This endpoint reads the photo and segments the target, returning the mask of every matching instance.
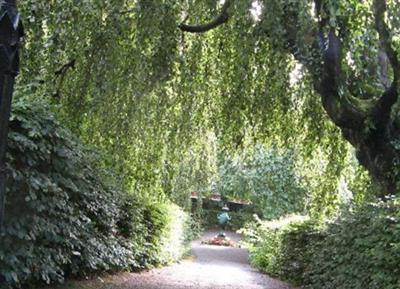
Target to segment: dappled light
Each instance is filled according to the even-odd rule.
[[[262,14],[263,6],[260,1],[256,0],[257,1],[253,1],[251,5],[250,12],[252,17],[255,22],[258,22],[262,19],[260,18]]]

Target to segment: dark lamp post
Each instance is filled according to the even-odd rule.
[[[2,227],[4,220],[6,185],[7,169],[5,159],[7,144],[8,130],[11,108],[12,96],[14,88],[14,82],[19,70],[19,57],[18,53],[20,40],[23,35],[23,31],[22,24],[20,20],[20,16],[17,11],[16,0],[0,0],[0,228]]]

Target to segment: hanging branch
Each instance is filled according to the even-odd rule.
[[[210,22],[205,24],[194,25],[190,25],[182,23],[178,26],[181,30],[185,32],[196,33],[203,33],[211,30],[225,23],[229,20],[229,10],[228,12],[231,2],[231,0],[226,0],[222,7],[221,12],[217,17]]]
[[[55,75],[58,76],[66,73],[66,72],[69,68],[74,69],[75,67],[76,60],[74,59],[65,64],[59,69],[56,72],[55,70]]]
[[[62,87],[65,79],[66,74],[69,69],[75,69],[76,59],[74,59],[70,61],[62,66],[61,68],[56,71],[55,72],[56,77],[60,77],[58,88],[55,94],[54,95],[55,98],[60,98],[61,92]]]

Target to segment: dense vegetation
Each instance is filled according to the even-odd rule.
[[[379,288],[390,289],[399,288],[400,284],[399,272],[400,258],[399,203],[398,198],[389,201],[365,205],[350,212],[346,212],[338,219],[331,223],[323,224],[303,218],[295,217],[277,222],[261,222],[250,225],[243,231],[250,245],[253,264],[263,270],[299,285],[303,285],[307,288],[352,288],[356,289],[367,288]]]
[[[106,270],[137,269],[164,263],[181,255],[181,247],[172,248],[168,245],[190,236],[185,220],[191,209],[190,194],[194,191],[202,195],[219,192],[226,198],[239,198],[253,202],[252,211],[238,213],[236,218],[247,222],[253,262],[264,270],[310,288],[397,288],[399,251],[397,200],[387,201],[389,195],[396,195],[399,185],[399,109],[398,98],[400,79],[400,6],[398,0],[368,0],[364,1],[304,0],[201,0],[185,1],[111,0],[63,1],[27,0],[18,2],[26,30],[22,52],[21,73],[17,82],[7,161],[12,170],[7,196],[6,227],[0,239],[0,275],[10,284],[61,280],[64,276]],[[252,213],[269,220],[293,213],[305,214],[307,221],[271,230],[266,223],[252,220]],[[199,209],[192,214],[199,223],[204,215]]]
[[[177,25],[188,16],[198,21],[205,20],[221,8],[217,1],[193,1],[192,5],[174,1],[75,1],[51,2],[32,0],[20,3],[20,10],[27,19],[22,71],[19,84],[40,92],[46,100],[56,105],[63,122],[84,141],[104,151],[104,164],[123,176],[126,188],[151,197],[166,194],[186,206],[190,191],[208,191],[216,181],[213,177],[217,171],[219,154],[224,151],[229,155],[258,143],[280,149],[287,149],[287,144],[297,151],[309,173],[319,179],[311,184],[312,204],[316,214],[330,214],[337,207],[338,201],[336,191],[338,179],[344,176],[343,171],[349,164],[348,146],[342,139],[339,131],[326,117],[312,88],[310,77],[285,53],[275,50],[261,32],[261,23],[254,20],[246,11],[247,1],[237,1],[235,17],[224,26],[200,36],[182,33]],[[321,170],[314,170],[315,161],[321,162]]]
[[[225,158],[223,163],[219,167],[217,190],[226,198],[247,200],[252,203],[253,213],[257,213],[261,218],[272,219],[291,213],[299,213],[305,211],[305,207],[306,195],[305,190],[300,183],[300,177],[296,174],[294,154],[288,150],[284,155],[272,150],[267,152],[262,146],[256,146],[253,152],[248,151],[242,156],[237,156],[233,158]]]
[[[165,264],[180,258],[184,252],[186,242],[190,237],[190,224],[187,214],[170,202],[150,202],[122,192],[109,173],[102,171],[96,163],[99,158],[93,151],[87,149],[67,130],[62,127],[49,110],[49,106],[40,102],[28,102],[20,100],[14,104],[9,141],[8,162],[12,171],[8,186],[5,227],[0,239],[0,287],[8,285],[24,285],[40,282],[60,282],[67,276],[83,276],[91,272],[125,270],[135,270]]]

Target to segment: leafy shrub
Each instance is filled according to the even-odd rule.
[[[20,101],[15,103],[10,126],[8,160],[11,172],[8,184],[5,223],[0,242],[0,276],[9,284],[21,284],[34,281],[62,281],[66,274],[79,274],[102,270],[112,270],[118,268],[125,268],[131,261],[129,246],[125,246],[117,235],[116,221],[118,217],[120,193],[103,183],[99,171],[92,163],[93,154],[82,147],[67,130],[63,129],[49,112],[49,108],[40,104]]]
[[[156,205],[142,205],[137,202],[132,205],[123,204],[124,194],[107,183],[108,176],[96,165],[97,157],[81,145],[70,132],[62,128],[49,111],[49,107],[42,104],[20,100],[13,106],[13,114],[10,125],[8,162],[11,173],[9,178],[6,205],[5,227],[0,237],[0,287],[19,287],[26,284],[60,282],[68,275],[80,275],[92,272],[142,268],[163,263],[178,257],[177,253],[169,248],[168,244],[180,245],[171,231],[178,227],[178,234],[183,233],[184,213],[172,204]]]
[[[348,212],[334,222],[323,226],[317,222],[304,220],[300,221],[289,222],[281,226],[272,227],[270,222],[260,222],[249,224],[244,231],[246,241],[250,247],[252,263],[266,272],[310,289],[359,289],[363,288],[378,289],[391,289],[400,288],[400,203],[398,199],[387,202],[381,202],[364,206],[353,212]]]
[[[150,208],[150,212],[158,211],[159,213],[157,217],[159,218],[157,233],[153,235],[153,239],[159,248],[158,252],[156,265],[162,265],[170,263],[179,259],[186,253],[188,248],[187,244],[191,239],[191,224],[187,215],[181,208],[174,204],[167,202],[154,204]],[[154,235],[159,236],[154,239]],[[149,230],[149,232],[154,232],[153,230]]]
[[[400,199],[366,205],[355,212],[347,214],[337,221],[329,226],[326,232],[326,236],[314,250],[313,258],[308,271],[305,275],[307,288],[318,288],[331,289],[335,288],[352,289],[368,288],[373,289],[391,289],[400,288],[400,203]]]
[[[228,226],[231,230],[235,231],[240,229],[244,227],[247,223],[253,220],[254,213],[253,213],[251,209],[242,209],[238,211],[233,211],[229,212],[231,219],[228,224]]]
[[[207,209],[203,209],[201,213],[201,219],[199,220],[201,223],[203,228],[212,229],[212,228],[216,228],[219,226],[217,217],[218,213],[220,213],[221,210],[218,208],[205,208]]]
[[[308,220],[306,217],[293,215],[279,220],[264,222],[258,219],[254,222],[247,224],[245,228],[241,230],[245,237],[245,241],[249,247],[250,251],[251,263],[258,268],[270,274],[292,282],[298,284],[302,284],[303,280],[303,273],[306,269],[312,257],[312,251],[307,249],[318,240],[320,236],[316,230],[317,224],[313,221]]]
[[[134,268],[148,268],[153,266],[164,265],[177,260],[185,253],[187,243],[191,240],[191,229],[189,219],[187,215],[181,208],[174,204],[169,202],[151,202],[153,203],[137,201],[134,195],[129,195],[126,199],[124,205],[123,213],[118,223],[121,229],[121,233],[134,244],[135,259],[139,261]]]

